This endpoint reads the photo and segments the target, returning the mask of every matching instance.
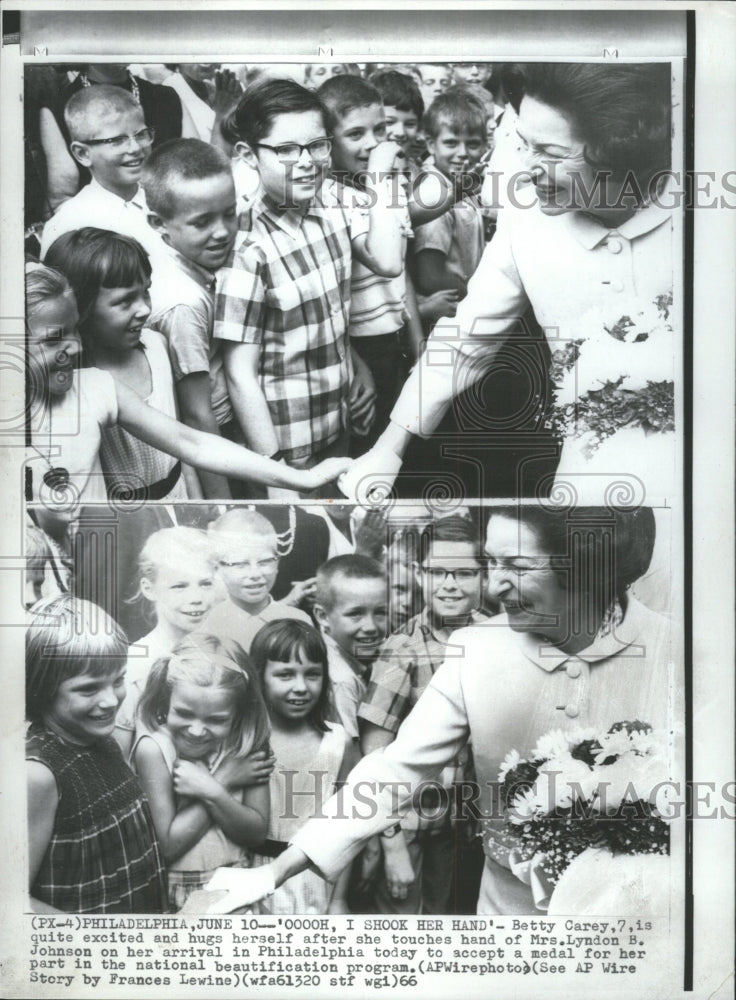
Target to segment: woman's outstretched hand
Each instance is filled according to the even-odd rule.
[[[271,865],[265,865],[257,868],[246,869],[223,867],[217,869],[208,883],[202,889],[190,895],[180,913],[215,914],[225,914],[252,905],[274,892],[274,873]]]
[[[372,506],[387,497],[401,468],[402,460],[395,452],[388,448],[376,445],[355,461],[349,469],[338,481],[338,487],[348,499]]]

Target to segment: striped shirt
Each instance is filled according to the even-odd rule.
[[[303,216],[276,206],[264,193],[241,214],[239,232],[230,259],[217,275],[214,333],[216,339],[260,345],[259,379],[270,413],[280,449],[287,461],[306,460],[338,439],[349,425],[348,398],[352,372],[347,335],[350,302],[351,239],[360,234],[351,223],[351,214],[339,203],[333,181],[325,180],[320,196]],[[355,222],[367,232],[367,216],[355,215]]]
[[[355,338],[393,334],[403,327],[408,317],[406,305],[406,274],[403,266],[399,275],[388,277],[378,275],[359,260],[354,260],[353,265],[350,313],[350,337]],[[385,183],[390,197],[395,196],[395,202],[389,202],[391,211],[401,231],[402,239],[402,262],[405,257],[407,239],[413,235],[405,194],[399,187],[394,194],[390,178]],[[344,186],[345,203],[349,205],[352,198],[354,204],[351,210],[357,214],[367,212],[370,203],[368,194]]]

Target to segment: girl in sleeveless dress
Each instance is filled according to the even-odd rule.
[[[268,787],[263,783],[252,784],[246,777],[250,750],[268,747],[268,718],[248,657],[235,642],[222,642],[214,636],[192,633],[175,646],[171,655],[156,662],[149,674],[139,708],[142,726],[131,757],[151,804],[152,817],[169,869],[169,903],[173,910],[180,910],[190,895],[208,881],[217,866],[250,867],[249,849],[258,845],[266,834],[269,811]]]
[[[112,735],[116,713],[125,693],[126,636],[100,607],[65,594],[36,603],[26,637],[26,715],[29,725],[26,740],[26,767],[28,798],[30,909],[37,913],[73,912],[90,914],[167,912],[165,872],[149,808],[138,779],[128,768]]]
[[[328,706],[327,654],[322,638],[313,627],[297,620],[270,621],[257,633],[251,648],[251,658],[259,674],[272,725],[271,744],[277,762],[270,779],[271,805],[267,838],[253,860],[253,867],[266,864],[285,849],[290,838],[309,818],[321,812],[322,804],[345,779],[358,757],[342,726],[326,721]],[[304,871],[260,903],[261,911],[268,914],[335,913],[349,912],[344,901],[349,867],[331,884],[312,871]]]

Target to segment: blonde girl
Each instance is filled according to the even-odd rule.
[[[215,868],[222,866],[249,867],[249,849],[257,846],[266,835],[269,811],[269,793],[267,784],[244,785],[241,770],[250,751],[267,749],[269,727],[264,703],[247,656],[236,643],[222,642],[213,636],[193,633],[179,642],[169,657],[158,660],[150,672],[139,708],[143,728],[133,749],[133,762],[151,804],[154,825],[169,869],[169,904],[178,911],[190,895],[207,881]]]

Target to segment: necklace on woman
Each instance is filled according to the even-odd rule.
[[[139,106],[141,105],[139,85],[132,73],[127,69],[126,72],[132,96],[135,101]],[[87,88],[98,81],[91,81],[86,74],[80,72],[80,77],[83,87]]]

